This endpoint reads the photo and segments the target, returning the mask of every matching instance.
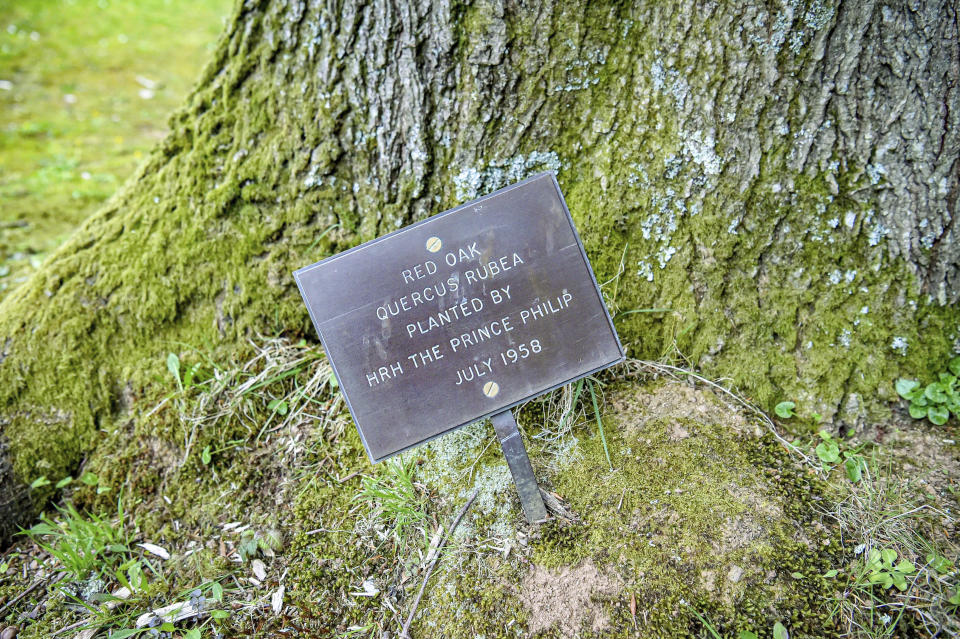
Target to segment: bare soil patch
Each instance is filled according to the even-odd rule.
[[[585,624],[593,632],[604,631],[609,625],[609,620],[605,614],[601,604],[594,601],[594,597],[614,594],[619,589],[617,578],[600,571],[589,558],[580,565],[573,567],[562,567],[554,572],[539,566],[533,566],[521,583],[520,599],[529,614],[528,632],[532,634],[557,626],[562,637],[575,637]]]

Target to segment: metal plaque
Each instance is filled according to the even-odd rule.
[[[296,271],[295,277],[371,460],[376,462],[456,428],[499,413],[547,391],[624,360],[623,351],[553,173],[543,173]]]

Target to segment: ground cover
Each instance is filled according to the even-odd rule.
[[[148,152],[166,133],[169,114],[181,103],[213,49],[232,4],[225,0],[146,0],[133,3],[104,0],[61,0],[5,3],[0,7],[0,207],[0,300],[27,275],[130,176]]]
[[[907,418],[850,438],[818,436],[816,422],[796,416],[777,424],[722,388],[671,366],[633,361],[592,382],[563,389],[527,405],[520,413],[536,472],[550,497],[552,520],[543,526],[526,525],[490,425],[477,424],[385,464],[370,466],[320,349],[279,337],[255,340],[245,360],[221,364],[208,352],[187,347],[156,364],[157,382],[129,392],[143,409],[104,439],[75,478],[42,478],[65,486],[64,502],[3,555],[5,622],[21,626],[20,637],[71,636],[125,636],[139,625],[177,636],[383,636],[399,632],[452,517],[476,490],[473,505],[444,546],[412,625],[411,636],[558,637],[771,636],[778,623],[793,637],[886,636],[918,637],[957,631],[954,600],[957,586],[955,424],[940,426]],[[856,455],[862,476],[854,483],[844,463],[821,461],[824,440]],[[179,604],[182,619],[168,611]]]

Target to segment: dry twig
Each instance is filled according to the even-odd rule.
[[[475,490],[469,499],[456,516],[446,534],[438,545],[432,560],[427,569],[422,583],[414,602],[409,615],[405,623],[399,636],[399,639],[411,639],[409,633],[409,628],[413,620],[429,579],[441,555],[441,551],[447,540],[454,533],[462,518],[470,507],[479,493]]]

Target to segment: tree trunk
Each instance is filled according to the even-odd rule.
[[[547,2],[543,3],[353,2],[247,1],[237,7],[215,54],[186,105],[173,116],[172,131],[131,181],[25,284],[0,304],[0,417],[9,458],[1,463],[0,536],[6,537],[33,512],[19,508],[31,480],[71,475],[104,431],[145,416],[137,399],[155,393],[166,353],[181,344],[213,344],[223,353],[259,331],[313,335],[290,271],[544,169],[555,169],[599,279],[605,287],[621,337],[634,357],[681,356],[711,376],[726,376],[766,407],[786,398],[847,425],[882,413],[898,374],[930,375],[958,344],[960,253],[955,222],[960,210],[960,44],[956,6],[947,1],[767,4]],[[50,495],[40,488],[31,496],[35,505]]]

